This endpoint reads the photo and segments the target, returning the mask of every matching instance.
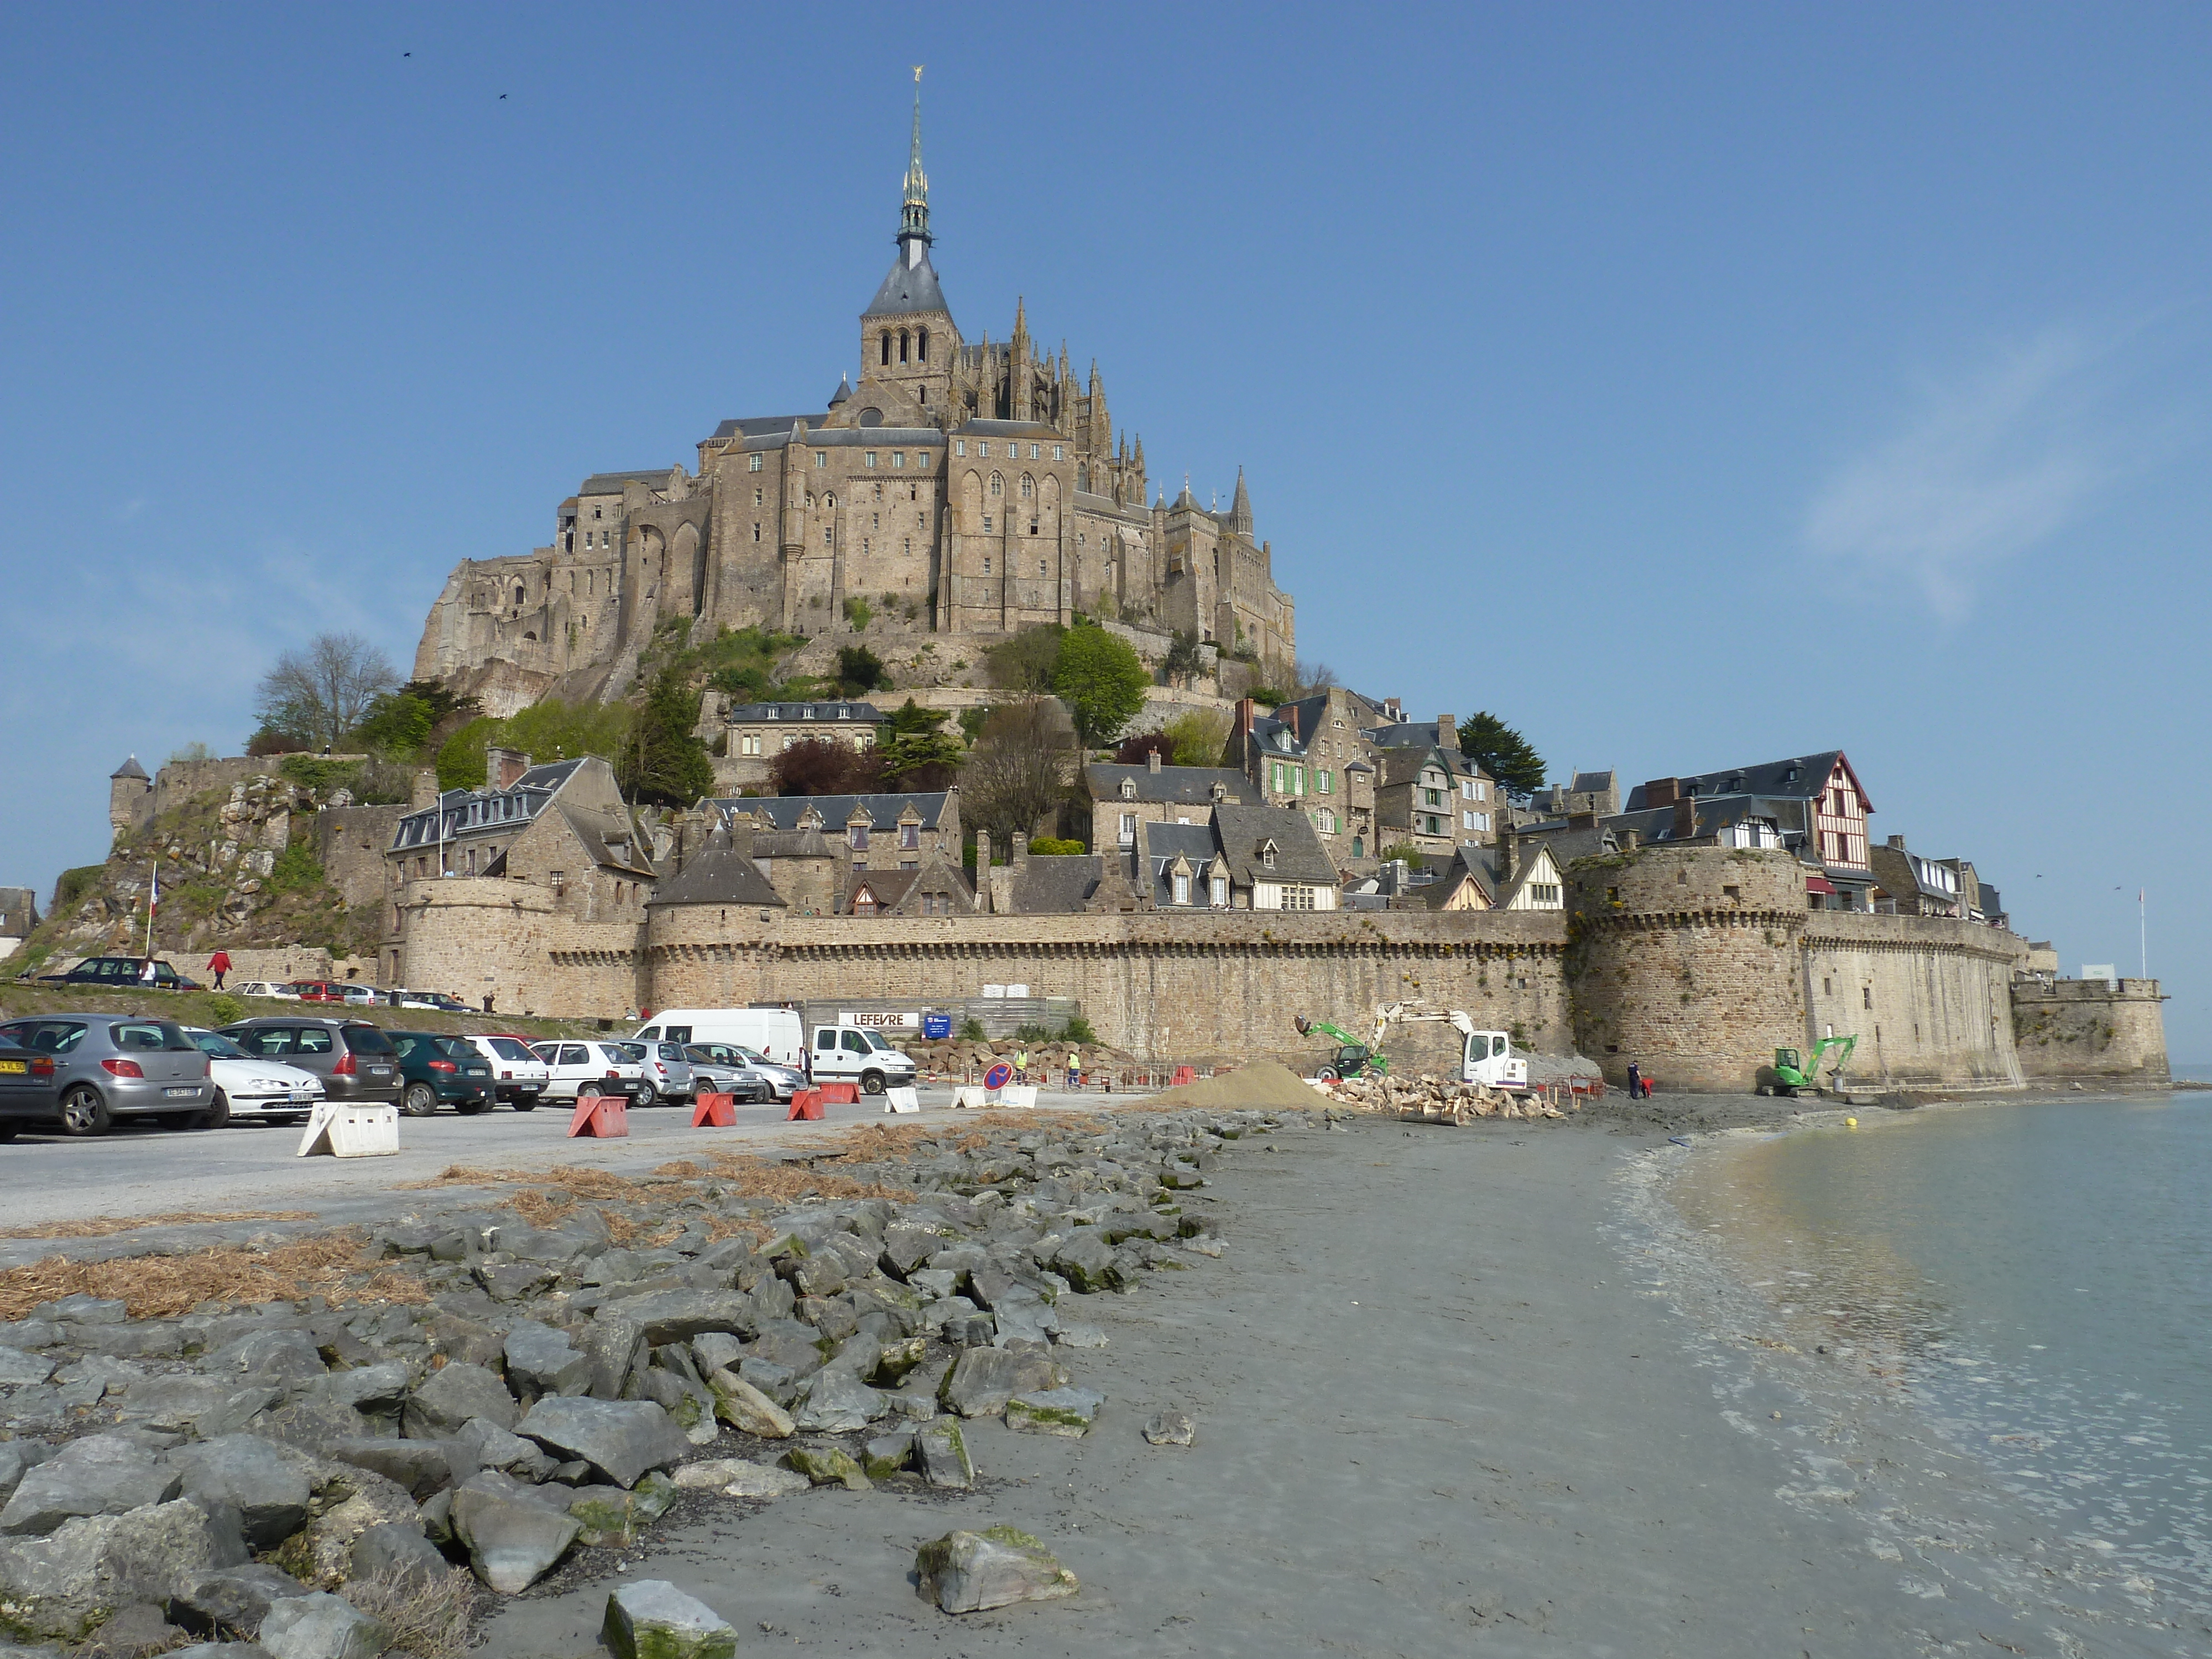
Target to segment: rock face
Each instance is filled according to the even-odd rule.
[[[405,1435],[411,1439],[449,1438],[471,1419],[483,1418],[507,1431],[515,1428],[520,1412],[502,1379],[487,1369],[463,1363],[447,1364],[424,1381],[408,1399],[402,1415]]]
[[[240,1517],[246,1543],[257,1549],[269,1548],[295,1532],[306,1522],[310,1491],[303,1462],[254,1436],[237,1433],[177,1449],[168,1455],[171,1468],[181,1474],[185,1496],[235,1507]]]
[[[180,1500],[145,1506],[122,1516],[102,1516],[67,1521],[49,1536],[0,1541],[0,1599],[9,1604],[11,1623],[35,1635],[76,1640],[118,1607],[145,1601],[165,1601],[190,1587],[211,1570],[243,1565],[247,1554],[237,1533],[223,1528],[197,1504]]]
[[[501,1594],[519,1594],[554,1566],[580,1535],[582,1525],[569,1515],[539,1500],[532,1490],[489,1470],[472,1478],[453,1493],[451,1508],[452,1534],[469,1553],[471,1565],[482,1583]]]
[[[586,1462],[615,1484],[631,1488],[648,1469],[665,1468],[684,1459],[691,1443],[660,1407],[650,1401],[603,1401],[584,1398],[549,1398],[539,1401],[517,1426],[519,1433],[559,1454]]]
[[[624,1584],[610,1595],[601,1638],[617,1659],[736,1659],[737,1632],[709,1607],[664,1580],[645,1580]]]
[[[383,1650],[388,1633],[386,1627],[336,1595],[317,1592],[274,1603],[263,1621],[258,1642],[275,1659],[375,1659]]]
[[[1056,1599],[1073,1595],[1080,1588],[1075,1576],[1063,1568],[1036,1538],[1010,1527],[995,1526],[981,1532],[955,1531],[921,1546],[915,1561],[920,1594],[947,1613],[973,1613],[1025,1601]]]
[[[176,1496],[181,1484],[179,1476],[134,1442],[119,1435],[107,1434],[73,1441],[56,1455],[24,1474],[0,1516],[0,1534],[46,1535],[77,1517],[120,1515],[145,1505],[161,1504]]]

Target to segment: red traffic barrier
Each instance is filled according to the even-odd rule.
[[[1182,1086],[1195,1083],[1197,1079],[1194,1067],[1185,1065],[1178,1066],[1173,1073],[1170,1086]]]
[[[734,1095],[727,1093],[702,1092],[696,1097],[691,1127],[735,1127]]]
[[[628,1138],[625,1098],[620,1096],[580,1096],[567,1135],[571,1138]]]
[[[786,1121],[821,1121],[823,1117],[822,1091],[817,1088],[794,1090]]]
[[[817,1085],[817,1090],[823,1103],[854,1104],[859,1101],[859,1086],[851,1082],[826,1082]]]

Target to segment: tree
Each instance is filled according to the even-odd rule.
[[[665,669],[655,678],[643,707],[632,721],[629,743],[624,745],[617,775],[623,791],[635,802],[687,808],[714,791],[713,768],[703,744],[694,734],[700,711],[700,696],[678,672]]]
[[[1169,720],[1161,731],[1172,744],[1171,763],[1186,766],[1218,767],[1231,763],[1224,757],[1231,728],[1228,717],[1220,712],[1192,708]]]
[[[920,708],[910,696],[902,708],[893,712],[878,744],[884,782],[891,788],[939,791],[951,786],[966,750],[963,741],[943,730],[943,716],[935,711]]]
[[[837,654],[838,670],[836,677],[839,689],[846,697],[858,696],[875,690],[890,686],[890,678],[882,660],[866,646],[839,647]]]
[[[1072,629],[1062,638],[1052,678],[1052,689],[1073,715],[1079,738],[1087,748],[1112,741],[1142,708],[1152,678],[1133,648],[1126,641],[1095,626]]]
[[[984,653],[984,664],[994,687],[1033,696],[1052,690],[1064,632],[1057,623],[1035,625],[994,645]]]
[[[383,652],[359,635],[327,633],[316,636],[305,648],[284,651],[258,684],[258,712],[264,730],[293,737],[308,747],[334,747],[361,722],[374,699],[398,684],[398,675]]]
[[[1162,731],[1125,738],[1114,755],[1115,763],[1125,765],[1147,765],[1150,754],[1158,752],[1164,764],[1176,764],[1174,740]]]
[[[1325,663],[1301,659],[1293,663],[1292,683],[1288,701],[1296,701],[1318,695],[1340,684],[1340,680],[1334,671]]]
[[[1198,637],[1194,633],[1177,629],[1173,634],[1170,647],[1164,661],[1163,671],[1170,683],[1195,675],[1202,665]]]
[[[1520,732],[1490,713],[1478,712],[1459,724],[1458,735],[1462,752],[1478,764],[1503,787],[1517,793],[1527,793],[1544,787],[1547,769],[1540,756]]]
[[[802,739],[781,751],[770,763],[769,775],[774,793],[780,795],[825,795],[867,793],[880,787],[884,758],[874,747],[860,749],[838,739],[824,737]]]
[[[1065,793],[1073,768],[1073,736],[1063,713],[1050,700],[1039,698],[994,708],[961,772],[962,817],[970,827],[990,833],[997,845],[1005,847],[1014,832],[1030,833]]]
[[[619,702],[605,705],[547,699],[502,720],[483,717],[468,721],[446,739],[437,750],[435,763],[441,789],[483,787],[487,777],[485,750],[491,744],[516,749],[540,763],[592,755],[616,763],[623,753],[633,717],[629,706]]]

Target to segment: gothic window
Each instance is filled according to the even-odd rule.
[[[908,362],[909,338],[908,331],[902,329],[899,335],[899,362],[903,364]]]
[[[825,510],[834,512],[836,506],[834,493],[825,493],[823,498],[823,504]]]
[[[917,357],[921,363],[928,362],[928,349],[929,337],[928,331],[926,327],[917,330]]]
[[[994,471],[989,481],[989,493],[994,498],[1003,495],[1003,480],[1001,475]]]
[[[881,334],[881,362],[884,366],[887,366],[890,363],[891,341],[890,332],[887,330]]]
[[[1020,483],[1020,495],[1025,499],[1032,497],[1035,492],[1035,485],[1033,477],[1026,472],[1022,477]]]
[[[1076,487],[1079,491],[1086,491],[1090,489],[1087,467],[1079,465],[1076,475]]]
[[[515,586],[514,603],[515,606],[519,608],[525,603],[526,591],[524,584],[519,583]]]

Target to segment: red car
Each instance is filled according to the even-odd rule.
[[[337,982],[308,981],[294,982],[285,988],[300,1000],[310,1003],[343,1004],[347,1000],[343,986]]]

